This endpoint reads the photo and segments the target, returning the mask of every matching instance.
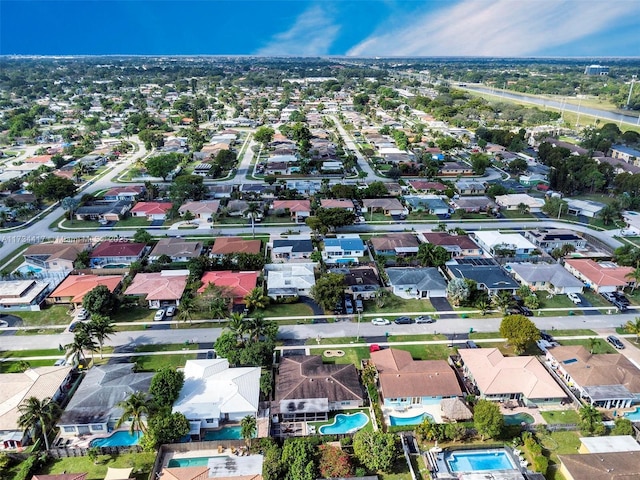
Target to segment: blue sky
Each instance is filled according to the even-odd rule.
[[[254,55],[285,55],[308,56],[337,55],[368,56],[576,56],[584,57],[640,56],[640,0],[284,0],[0,0],[0,54],[69,55],[73,54]]]

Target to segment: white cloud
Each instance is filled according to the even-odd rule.
[[[330,15],[321,6],[312,6],[300,15],[289,30],[275,35],[267,44],[256,52],[257,55],[272,56],[282,55],[297,56],[305,56],[326,55],[340,29],[338,25],[334,24]]]
[[[386,31],[383,25],[371,36],[349,50],[348,55],[359,56],[517,56],[535,55],[554,47],[564,45],[600,32],[626,18],[637,18],[640,14],[640,2],[633,1],[551,0],[463,0],[455,5],[419,16],[405,19],[406,23],[401,27]]]

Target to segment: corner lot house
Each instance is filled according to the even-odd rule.
[[[566,259],[564,266],[568,271],[580,280],[584,282],[586,286],[592,288],[596,293],[613,292],[635,285],[635,281],[627,276],[633,271],[633,267],[622,267],[610,262],[602,262],[598,263],[589,259]]]
[[[446,297],[446,288],[447,284],[437,268],[430,267],[422,268],[409,268],[394,267],[385,269],[392,287],[393,294],[405,299],[414,298],[419,298]]]
[[[18,280],[0,281],[0,308],[5,311],[24,310],[39,311],[41,305],[44,301],[49,290],[49,286],[48,282],[31,280]]]
[[[267,279],[267,295],[271,298],[276,300],[283,298],[294,298],[300,296],[308,296],[312,287],[315,285],[315,263],[287,263],[283,264],[267,264],[264,269]]]
[[[604,203],[587,200],[572,199],[566,198],[565,200],[567,203],[567,213],[570,215],[583,216],[591,218],[595,218],[606,205]]]
[[[189,270],[162,270],[164,271],[153,273],[138,273],[134,278],[132,284],[124,291],[125,295],[140,296],[144,298],[148,303],[149,308],[159,308],[166,305],[180,305],[180,300],[185,290],[189,274]]]
[[[571,346],[560,346],[547,349],[546,358],[550,365],[565,382],[578,390],[580,396],[594,406],[607,409],[614,408],[627,408],[640,403],[640,369],[631,362],[626,356],[617,353],[611,354],[591,354],[585,347],[578,345]]]
[[[123,279],[123,275],[107,275],[103,276],[95,275],[69,275],[49,296],[49,301],[58,304],[62,304],[69,303],[75,305],[81,305],[85,295],[99,285],[104,285],[113,293],[119,288]]]
[[[158,261],[162,255],[167,255],[173,262],[186,262],[193,258],[198,257],[202,252],[203,246],[201,242],[197,241],[188,241],[184,239],[175,237],[166,238],[160,239],[149,255],[149,260],[152,262]]]
[[[60,401],[63,396],[63,392],[67,391],[69,387],[69,377],[72,367],[64,366],[55,366],[53,367],[42,367],[30,368],[21,373],[8,373],[0,374],[0,426],[0,445],[5,449],[21,448],[24,440],[24,432],[18,425],[18,420],[21,415],[18,408],[23,401],[33,396],[40,400],[49,397],[56,401]]]
[[[153,372],[133,373],[134,364],[124,363],[92,367],[87,373],[57,423],[61,436],[67,437],[90,434],[105,434],[114,427],[122,414],[122,409],[116,405],[134,392],[148,392]]]
[[[338,365],[334,364],[324,364],[321,356],[317,355],[308,356],[296,355],[282,358],[276,379],[275,390],[275,399],[271,405],[271,414],[279,415],[281,420],[288,421],[305,421],[326,420],[330,411],[358,408],[364,404],[364,393],[359,381],[358,374],[353,364]]]
[[[538,229],[538,230],[525,231],[525,237],[537,246],[541,250],[549,252],[557,248],[561,248],[565,245],[571,245],[577,250],[583,249],[586,247],[587,241],[571,230],[555,229]]]
[[[191,435],[206,436],[206,430],[215,429],[228,422],[239,423],[242,418],[249,415],[255,416],[258,410],[260,375],[260,367],[246,367],[230,368],[228,360],[223,358],[203,360],[187,360],[184,370],[185,381],[179,397],[173,407],[173,412],[181,412],[191,423]]]
[[[72,270],[74,262],[80,252],[86,250],[90,245],[86,243],[65,243],[61,244],[58,243],[54,244],[35,244],[28,247],[23,254],[26,263],[34,267],[55,271],[66,270]]]
[[[507,265],[515,279],[525,285],[529,286],[532,291],[541,290],[545,290],[553,294],[582,293],[584,284],[559,264],[551,264],[511,263]]]
[[[510,400],[521,401],[528,406],[560,403],[566,396],[563,390],[555,381],[535,356],[504,357],[498,348],[482,348],[480,349],[460,349],[458,353],[463,363],[463,370],[465,377],[477,387],[481,398],[496,401],[506,401]]]
[[[124,268],[129,267],[132,263],[141,259],[144,254],[146,245],[141,243],[110,241],[106,241],[101,243],[90,253],[90,264],[91,268],[120,267]]]

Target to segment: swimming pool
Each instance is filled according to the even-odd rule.
[[[640,407],[635,407],[637,408],[633,411],[624,413],[624,418],[626,418],[632,421],[633,422],[640,422]]]
[[[518,469],[511,457],[504,449],[499,450],[467,450],[469,451],[460,450],[452,451],[445,454],[445,460],[448,467],[451,472],[476,472],[502,470],[513,470]]]
[[[531,415],[527,413],[522,412],[510,415],[503,415],[505,425],[520,425],[523,423],[530,424],[534,424],[535,420]]]
[[[422,423],[426,417],[430,422],[434,422],[434,417],[427,413],[423,413],[417,416],[409,417],[401,417],[389,415],[390,425],[393,426],[403,426],[418,425]]]
[[[182,467],[180,468],[191,467],[204,467],[208,465],[209,459],[213,457],[193,457],[195,458],[172,459],[168,462],[167,467],[171,468]]]
[[[319,433],[324,435],[352,433],[364,427],[369,421],[368,416],[362,412],[358,412],[353,414],[337,414],[334,418],[333,424],[324,425],[319,428]]]
[[[242,439],[241,428],[240,426],[228,426],[218,429],[214,430],[210,430],[206,432],[203,438],[204,441],[225,440],[235,440]]]
[[[132,435],[129,431],[117,431],[107,437],[94,439],[90,443],[90,447],[116,447],[137,445],[142,437],[141,432],[137,431]]]
[[[34,267],[30,265],[22,265],[22,266],[15,270],[15,272],[19,272],[23,275],[27,275],[31,273],[34,274],[40,273],[42,270],[42,268]]]

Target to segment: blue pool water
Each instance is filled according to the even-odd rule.
[[[460,450],[450,452],[445,456],[445,460],[451,472],[476,472],[502,470],[513,470],[517,468],[513,461],[505,450],[470,450],[468,451]]]
[[[128,431],[117,431],[107,437],[95,439],[90,442],[90,447],[111,447],[128,446],[137,445],[142,435],[139,431],[133,434]]]
[[[632,421],[633,422],[640,422],[640,407],[636,407],[635,411],[624,413],[624,417]]]
[[[203,439],[204,441],[225,440],[235,440],[242,439],[241,430],[241,426],[230,426],[226,427],[223,427],[220,429],[208,431],[205,434]]]
[[[36,274],[41,272],[42,270],[41,268],[35,267],[28,265],[24,265],[15,270],[17,271],[15,272],[19,272],[23,275],[29,275],[27,274],[32,273]]]
[[[193,457],[195,458],[172,459],[168,462],[167,467],[171,468],[175,468],[180,467],[180,468],[191,467],[203,467],[208,465],[208,462],[211,457]]]
[[[391,426],[401,426],[418,425],[422,423],[426,417],[429,421],[434,422],[434,418],[428,413],[424,413],[413,417],[398,417],[390,415],[389,416]]]
[[[332,424],[321,426],[319,429],[319,433],[324,435],[352,433],[364,427],[369,421],[369,419],[367,415],[361,412],[358,412],[353,414],[338,414],[334,417],[334,421]]]
[[[520,425],[523,423],[529,424],[533,424],[535,420],[530,414],[524,413],[519,413],[511,415],[503,415],[505,425]]]

